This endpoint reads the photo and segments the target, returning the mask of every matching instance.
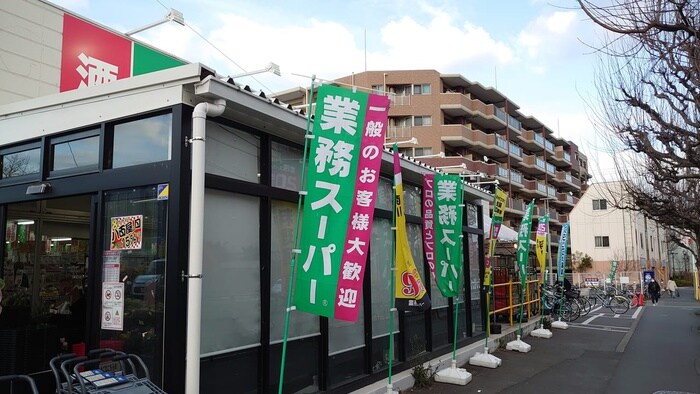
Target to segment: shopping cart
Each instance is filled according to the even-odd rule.
[[[90,352],[85,356],[76,356],[72,354],[58,356],[51,360],[50,365],[55,377],[58,394],[165,394],[165,392],[150,381],[150,376],[147,367],[139,356],[109,349],[97,349]],[[108,370],[102,369],[105,364],[113,367]]]
[[[14,393],[15,382],[20,382],[28,385],[30,389],[32,394],[39,394],[35,383],[33,379],[26,375],[8,375],[4,376],[0,376],[0,388],[5,386],[5,384],[8,384],[10,389],[10,394]]]

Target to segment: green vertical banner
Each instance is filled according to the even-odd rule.
[[[462,251],[461,245],[462,225],[463,217],[461,208],[462,184],[460,175],[446,174],[435,174],[434,180],[435,190],[435,233],[436,281],[441,294],[446,297],[453,297],[458,296],[461,277],[463,270],[461,255]]]
[[[524,288],[527,276],[527,269],[530,246],[530,233],[532,221],[532,215],[534,203],[533,199],[529,204],[521,223],[518,235],[517,254],[517,260],[519,267],[521,282]]]
[[[611,285],[612,284],[614,283],[613,280],[616,273],[616,271],[618,263],[616,260],[613,260],[612,262],[610,274],[609,277]]]
[[[559,242],[559,247],[557,271],[558,281],[564,283],[566,261],[567,257],[568,242],[569,228],[569,223],[565,223],[562,228],[562,231]]]
[[[388,97],[358,92],[334,86],[326,85],[319,88],[316,106],[307,180],[303,211],[299,261],[303,263],[297,268],[294,286],[294,305],[299,310],[327,317],[350,321],[356,321],[361,301],[361,291],[373,217],[389,103]]]

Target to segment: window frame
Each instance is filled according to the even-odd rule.
[[[97,125],[92,128],[78,132],[74,132],[56,137],[50,137],[47,145],[48,167],[49,174],[48,179],[72,175],[99,172],[103,159],[103,154],[104,140],[101,126]],[[54,146],[68,142],[91,138],[98,137],[98,159],[94,166],[86,166],[56,170],[53,169],[55,159]]]
[[[30,142],[26,142],[16,145],[7,147],[0,149],[0,185],[27,183],[42,179],[44,171],[43,167],[44,165],[43,159],[44,155],[41,140]],[[34,173],[5,178],[2,172],[3,162],[5,156],[27,151],[36,150],[34,149],[39,149],[39,172]]]
[[[609,236],[595,236],[594,240],[594,244],[596,248],[609,248],[610,246]]]
[[[593,199],[593,210],[607,210],[607,200],[605,199]]]

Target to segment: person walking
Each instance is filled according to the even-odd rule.
[[[654,277],[652,279],[648,286],[648,291],[651,296],[653,305],[656,306],[660,296],[661,287]]]
[[[667,283],[667,288],[671,295],[671,298],[676,298],[674,297],[679,296],[678,292],[678,288],[674,280],[673,279],[669,279]]]

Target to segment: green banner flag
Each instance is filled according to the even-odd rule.
[[[517,260],[519,267],[521,282],[524,285],[527,275],[527,269],[530,246],[530,233],[532,221],[532,215],[534,203],[533,199],[529,204],[522,220],[518,235],[517,254]]]
[[[362,284],[371,231],[389,103],[388,97],[360,92],[329,85],[324,85],[319,88],[314,119],[313,138],[310,147],[309,165],[303,211],[299,261],[294,288],[294,304],[298,310],[347,321],[356,321],[361,303]]]
[[[446,297],[458,296],[463,269],[461,261],[462,244],[462,210],[461,206],[462,184],[459,175],[443,174],[435,174],[434,183],[436,191],[435,196],[435,237],[436,245],[435,249],[436,263],[436,281],[441,294]]]

